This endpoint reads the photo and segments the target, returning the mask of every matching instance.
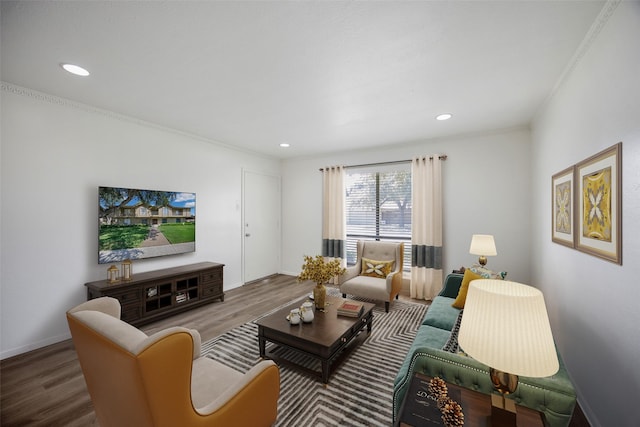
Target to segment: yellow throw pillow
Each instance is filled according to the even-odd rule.
[[[389,273],[394,269],[395,260],[385,261],[381,261],[371,260],[366,258],[362,258],[362,267],[360,275],[381,278],[386,278]]]
[[[465,304],[468,291],[468,287],[470,282],[477,279],[481,279],[483,277],[471,271],[470,269],[466,269],[463,278],[458,294],[455,300],[451,305],[456,308],[463,309]]]

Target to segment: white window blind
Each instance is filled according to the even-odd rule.
[[[371,240],[405,242],[404,269],[410,271],[411,263],[411,164],[409,162],[363,167],[353,167],[346,170],[346,231],[347,237],[346,248],[348,266],[356,263],[356,240]]]

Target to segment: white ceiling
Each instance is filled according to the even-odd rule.
[[[603,7],[604,1],[338,1],[14,1],[1,1],[1,80],[252,151],[283,158],[402,143],[526,125],[553,91]],[[84,78],[69,75],[58,65],[68,61],[87,68],[92,74]],[[450,111],[454,118],[445,122],[434,121],[435,115]],[[292,144],[287,150],[277,147],[283,141]]]

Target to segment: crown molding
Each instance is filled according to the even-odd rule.
[[[578,47],[547,97],[538,110],[538,112],[534,115],[534,119],[539,115],[554,97],[557,92],[564,84],[568,79],[581,60],[588,51],[603,29],[618,6],[624,0],[607,0],[594,22]]]
[[[271,160],[278,160],[278,159],[267,155],[233,146],[195,134],[179,130],[154,123],[108,110],[103,109],[79,102],[13,84],[4,81],[0,81],[0,91],[47,103],[77,110],[87,113],[99,115],[124,122],[130,123],[178,135],[213,145],[233,151],[251,155]]]
[[[39,101],[74,109],[93,114],[97,114],[124,121],[140,124],[157,126],[138,119],[95,107],[85,104],[35,90],[12,84],[1,80],[0,85],[0,89],[5,92]]]

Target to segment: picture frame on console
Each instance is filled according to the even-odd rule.
[[[617,264],[622,264],[622,178],[621,167],[622,143],[620,142],[582,161],[575,166],[575,249]]]
[[[573,200],[574,198],[574,179],[575,167],[572,166],[557,173],[552,176],[552,241],[559,244],[574,248],[575,243],[574,238]]]

